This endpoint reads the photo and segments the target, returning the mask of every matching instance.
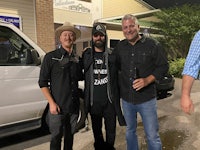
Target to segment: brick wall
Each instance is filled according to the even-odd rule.
[[[47,52],[52,50],[55,49],[55,40],[54,27],[53,10],[53,1],[51,0],[37,0],[35,1],[36,3],[35,5],[36,9],[36,22],[37,38],[37,42],[40,47],[45,51]]]

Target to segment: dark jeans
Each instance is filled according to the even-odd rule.
[[[94,138],[96,144],[102,144],[104,142],[102,130],[102,122],[104,118],[104,122],[106,134],[106,138],[105,142],[113,146],[114,146],[115,139],[116,133],[116,116],[115,111],[112,105],[110,104],[108,104],[103,110],[102,114],[90,114],[91,116],[92,126]]]
[[[49,129],[51,133],[51,139],[50,146],[50,150],[61,150],[61,143],[63,135],[64,137],[64,150],[72,150],[73,148],[73,136],[75,132],[75,127],[77,122],[78,116],[78,114],[68,114],[64,115],[62,114],[54,115],[49,112],[48,115],[48,121]]]

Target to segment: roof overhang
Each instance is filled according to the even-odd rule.
[[[159,9],[153,9],[155,10],[145,11],[147,12],[133,13],[132,15],[136,16],[140,23],[140,28],[151,28],[150,24],[151,24],[149,20],[144,20],[147,19],[149,17],[151,17],[155,15],[153,14],[162,10]],[[124,16],[118,16],[114,17],[104,18],[96,20],[96,22],[99,22],[105,24],[107,28],[120,29],[121,31],[121,21],[123,17]]]

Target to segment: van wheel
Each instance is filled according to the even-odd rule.
[[[85,115],[84,106],[84,101],[81,97],[80,100],[80,104],[79,115],[76,127],[76,132],[77,132],[81,129],[85,127],[86,113]]]
[[[49,104],[48,103],[44,111],[41,121],[41,130],[46,133],[50,133],[49,130],[49,128],[47,124],[47,116],[49,108]]]
[[[86,123],[85,125],[86,115],[84,109],[84,102],[82,101],[84,101],[81,97],[80,99],[80,104],[79,115],[76,127],[75,131],[76,129],[76,133],[77,132],[81,129],[85,127]],[[49,105],[47,105],[44,111],[43,116],[41,122],[41,130],[45,132],[46,133],[50,133],[49,130],[49,128],[47,124],[47,114],[49,109]]]

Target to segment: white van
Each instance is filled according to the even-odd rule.
[[[16,27],[13,24],[2,21],[0,21],[0,137],[2,137],[29,130],[37,128],[41,126],[41,120],[44,111],[47,105],[47,101],[44,97],[38,85],[38,80],[40,69],[41,59],[46,53],[40,48],[31,40]]]
[[[35,129],[40,127],[44,124],[45,126],[45,118],[47,110],[47,101],[44,97],[39,87],[38,82],[39,75],[41,62],[45,54],[45,52],[39,47],[28,37],[20,30],[11,23],[5,22],[0,20],[0,138],[18,133]],[[83,99],[80,99],[81,106],[79,119],[77,125],[77,131],[85,125],[85,116],[83,108]],[[83,88],[83,82],[81,82],[79,86],[82,92]]]

